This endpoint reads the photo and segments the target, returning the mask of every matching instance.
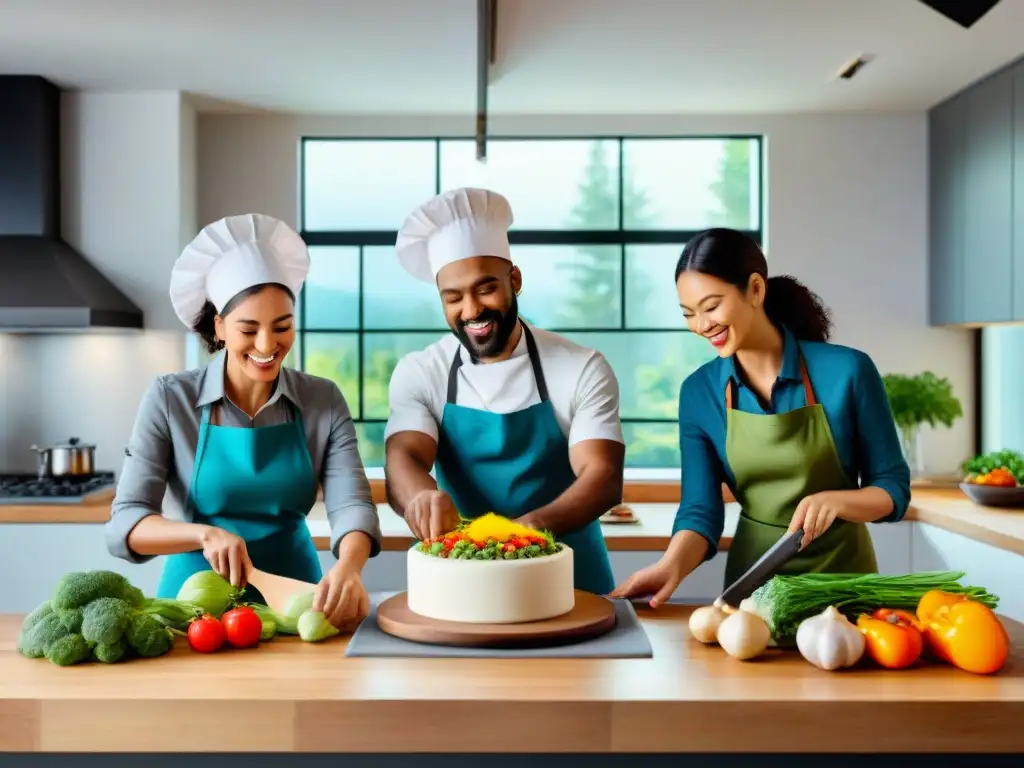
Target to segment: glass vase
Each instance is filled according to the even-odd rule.
[[[922,439],[922,431],[919,424],[911,427],[905,427],[900,430],[903,455],[910,469],[911,479],[917,479],[924,477],[925,469]]]

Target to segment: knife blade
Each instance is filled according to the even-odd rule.
[[[751,596],[755,590],[769,580],[794,556],[800,551],[800,545],[805,532],[801,529],[781,538],[741,576],[723,592],[719,599],[726,604],[735,608],[743,600]]]

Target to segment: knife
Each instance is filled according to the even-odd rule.
[[[757,588],[761,586],[771,578],[794,556],[800,551],[804,531],[801,529],[783,537],[775,544],[738,579],[723,592],[719,600],[732,607],[737,607],[741,601],[751,596]]]

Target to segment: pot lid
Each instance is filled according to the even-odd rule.
[[[90,444],[81,442],[79,437],[70,437],[67,443],[54,446],[57,449],[93,449],[97,446]]]

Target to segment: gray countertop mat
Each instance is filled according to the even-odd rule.
[[[546,647],[500,648],[480,648],[434,645],[414,642],[391,636],[380,629],[376,621],[377,605],[395,593],[371,593],[371,610],[369,615],[359,626],[346,648],[345,655],[351,657],[434,658],[652,658],[652,647],[631,603],[625,600],[614,600],[617,626],[605,635],[576,643]]]

